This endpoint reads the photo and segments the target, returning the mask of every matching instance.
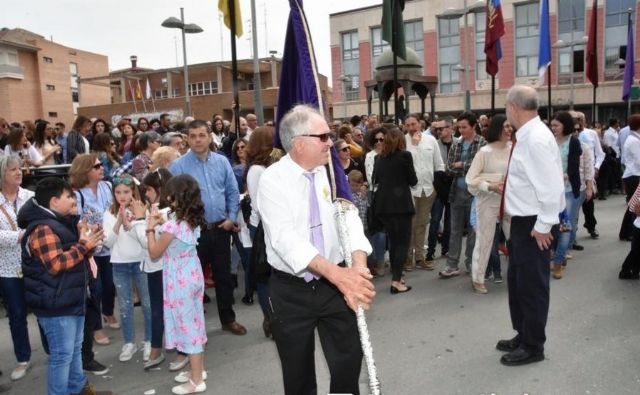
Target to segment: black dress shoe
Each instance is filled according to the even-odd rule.
[[[206,304],[210,303],[211,301],[210,297],[205,293],[204,294],[203,299],[203,303]]]
[[[249,294],[246,294],[242,299],[243,304],[248,305],[252,305],[254,301],[253,298],[253,296]]]
[[[390,293],[393,294],[404,293],[409,291],[413,288],[410,286],[406,286],[406,289],[402,290],[394,286],[391,286],[390,289]]]
[[[541,361],[545,359],[544,353],[540,352],[536,352],[530,351],[522,347],[520,347],[515,350],[509,353],[502,356],[500,361],[503,365],[510,366],[518,366]]]
[[[580,251],[584,250],[584,247],[583,246],[576,243],[574,243],[572,247],[573,250]]]
[[[504,352],[511,352],[515,350],[519,347],[520,344],[518,336],[515,336],[514,338],[506,340],[499,340],[496,346],[497,349]]]
[[[593,239],[597,239],[599,238],[599,234],[597,230],[593,229],[594,230],[589,231],[590,237]]]

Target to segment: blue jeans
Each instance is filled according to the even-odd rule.
[[[565,194],[566,208],[568,216],[571,222],[572,230],[565,232],[558,232],[558,237],[556,245],[555,252],[553,259],[553,264],[561,264],[565,258],[566,253],[570,247],[571,235],[577,224],[577,212],[580,208],[583,200],[582,195],[577,198],[575,198],[572,192],[566,192]],[[576,221],[576,225],[574,225],[573,220],[574,216]]]
[[[502,232],[500,224],[496,224],[496,229],[493,242],[493,246],[489,258],[485,276],[491,274],[501,276],[501,266],[499,254],[498,250],[498,246],[501,238],[501,232]]]
[[[570,248],[575,244],[578,225],[579,214],[580,210],[579,209],[582,205],[586,197],[586,192],[581,190],[578,203],[576,209],[569,213],[569,216],[572,228],[570,234],[571,232],[569,247]]]
[[[28,331],[27,320],[27,308],[25,299],[24,280],[21,278],[0,277],[0,290],[7,304],[9,319],[10,330],[14,349],[14,353],[18,362],[30,362],[31,350]]]
[[[147,279],[147,275],[140,270],[140,262],[135,262],[131,263],[113,263],[113,277],[117,292],[118,301],[120,308],[120,317],[123,335],[125,343],[135,343],[134,308],[132,282],[136,282],[140,300],[142,306],[144,319],[144,341],[148,343],[151,339],[151,312]]]
[[[84,316],[61,316],[57,317],[39,317],[38,321],[47,339],[49,351],[49,360],[47,376],[47,395],[67,395],[71,393],[80,393],[87,381],[83,371],[81,353],[81,347],[83,339]]]
[[[437,243],[437,237],[441,220],[444,214],[444,225],[441,246],[442,253],[448,252],[449,248],[450,224],[450,206],[448,202],[444,203],[441,198],[437,198],[432,206],[428,237],[428,244],[427,255],[431,257],[435,256],[435,251]]]
[[[374,264],[378,262],[384,261],[384,257],[386,249],[386,232],[378,232],[368,237],[370,243],[372,244],[373,252],[371,256],[374,260]]]

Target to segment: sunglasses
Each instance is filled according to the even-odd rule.
[[[384,138],[377,138],[376,137],[375,142],[380,143],[384,142]]]
[[[119,185],[121,184],[126,185],[130,185],[134,183],[133,179],[128,177],[116,177],[112,179],[114,185]]]
[[[338,149],[342,152],[349,152],[350,150],[351,149],[347,146],[345,147],[344,147],[340,149]]]
[[[237,146],[237,150],[245,149],[245,146],[243,145],[239,146]]]
[[[103,167],[103,164],[101,163],[97,163],[99,164],[94,164],[93,167],[93,169],[97,170]]]
[[[326,142],[328,141],[330,137],[330,133],[326,132],[325,133],[319,134],[301,134],[295,137],[312,137],[317,138],[322,142]]]

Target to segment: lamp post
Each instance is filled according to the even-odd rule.
[[[447,9],[438,17],[444,19],[458,19],[464,16],[464,28],[467,35],[464,44],[464,65],[461,65],[456,69],[464,71],[465,99],[464,105],[465,111],[469,111],[471,107],[470,90],[471,83],[470,74],[471,66],[470,68],[469,52],[470,54],[469,46],[469,42],[472,36],[472,35],[468,33],[468,20],[467,15],[471,13],[479,13],[485,11],[486,7],[485,1],[479,0],[469,6],[467,0],[464,0],[463,9],[449,8]]]
[[[186,43],[185,34],[199,33],[204,30],[196,24],[184,24],[184,8],[181,6],[180,11],[181,16],[180,19],[173,17],[169,17],[162,22],[161,26],[168,28],[176,28],[181,30],[182,36],[183,51],[185,98],[185,116],[192,116],[189,89],[188,67],[187,60]]]
[[[574,58],[573,60],[574,52],[574,47],[580,45],[585,45],[588,41],[588,36],[581,37],[582,38],[568,42],[566,42],[560,39],[551,46],[559,50],[563,48],[570,48],[570,110],[574,110],[574,103],[575,99],[574,92],[575,94],[574,81]]]
[[[347,114],[347,105],[346,100],[347,102],[346,93],[347,90],[345,85],[353,80],[349,77],[344,75],[340,75],[339,79],[342,83],[343,103],[343,118],[345,118],[346,120]]]

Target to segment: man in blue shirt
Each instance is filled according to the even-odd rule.
[[[194,177],[198,182],[205,207],[205,219],[207,224],[201,230],[201,235],[198,245],[198,254],[203,267],[207,262],[211,264],[216,284],[215,290],[219,315],[223,330],[229,331],[237,335],[246,335],[246,329],[235,320],[235,313],[232,307],[233,299],[233,285],[230,272],[230,256],[231,234],[239,230],[236,220],[239,208],[239,190],[231,166],[225,157],[209,150],[211,139],[206,122],[201,120],[194,120],[188,126],[188,140],[190,151],[172,163],[169,169],[173,175],[188,174]]]

